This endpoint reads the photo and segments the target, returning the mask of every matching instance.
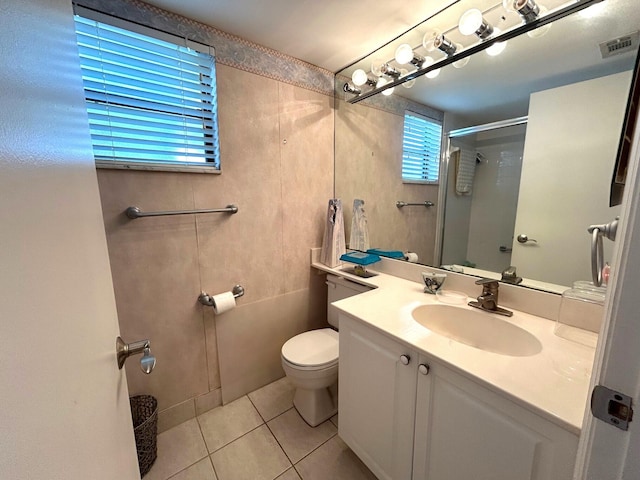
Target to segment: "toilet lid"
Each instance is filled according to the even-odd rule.
[[[301,366],[320,366],[336,362],[339,355],[339,333],[329,328],[314,330],[302,333],[288,340],[282,347],[282,356],[290,363]]]

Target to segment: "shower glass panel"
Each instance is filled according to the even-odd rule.
[[[525,123],[505,127],[503,126],[480,131],[470,128],[468,134],[450,137],[446,198],[446,214],[444,220],[441,264],[468,266],[500,273],[510,265],[526,128]]]

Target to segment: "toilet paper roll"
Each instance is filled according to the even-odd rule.
[[[236,302],[232,292],[228,291],[223,293],[215,295],[211,297],[213,305],[214,313],[217,315],[224,313],[236,307]]]
[[[407,252],[406,257],[407,257],[407,261],[411,263],[417,263],[418,261],[418,255],[415,253],[411,252]]]

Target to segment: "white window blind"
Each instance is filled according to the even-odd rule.
[[[402,178],[403,182],[430,183],[437,183],[439,178],[440,151],[441,147],[442,125],[435,121],[406,111],[404,119],[403,150],[402,163]]]
[[[125,168],[164,166],[205,166],[215,170],[220,169],[214,56],[183,46],[163,40],[75,15],[76,31],[95,159],[100,167],[113,162]]]

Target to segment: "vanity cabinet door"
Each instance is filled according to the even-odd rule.
[[[345,315],[340,315],[339,420],[339,435],[380,480],[387,480],[411,479],[413,445],[417,363],[418,356],[415,352]]]
[[[413,480],[441,480],[464,479],[487,480],[571,480],[579,440],[577,436],[467,378],[422,357],[419,361],[430,365],[428,376],[418,375],[414,463]]]

